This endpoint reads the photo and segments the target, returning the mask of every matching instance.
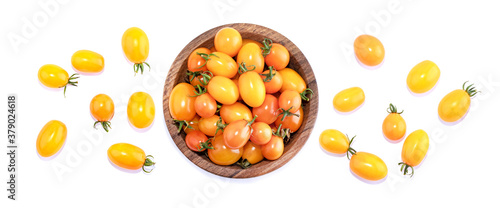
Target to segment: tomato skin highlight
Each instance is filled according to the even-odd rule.
[[[262,73],[264,68],[265,60],[264,62],[264,57],[262,56],[262,52],[260,48],[257,44],[251,43],[249,43],[244,46],[242,46],[237,56],[237,63],[241,65],[245,64],[248,68],[257,73]]]
[[[207,141],[208,139],[206,135],[200,131],[198,130],[194,130],[187,134],[186,133],[185,140],[186,144],[190,150],[197,152],[201,152],[205,150],[204,149],[200,150],[202,148],[201,143],[203,143]]]
[[[429,138],[427,133],[420,129],[411,133],[406,139],[403,145],[402,154],[402,159],[404,163],[412,167],[418,166],[426,156],[429,146]]]
[[[200,130],[199,128],[199,124],[200,116],[196,115],[195,116],[192,120],[188,121],[188,125],[192,127],[191,128],[185,127],[183,127],[184,132],[187,134],[193,131]]]
[[[222,76],[226,77],[230,79],[234,77],[237,74],[239,66],[238,65],[233,58],[226,54],[221,52],[213,52],[206,64],[208,71],[212,72],[214,76]]]
[[[140,169],[144,165],[146,158],[145,152],[140,148],[131,144],[125,143],[117,143],[110,146],[107,152],[109,160],[114,164],[122,168],[131,170],[135,170]]]
[[[139,129],[147,128],[153,123],[155,114],[155,107],[154,102],[151,96],[144,92],[137,92],[132,94],[128,101],[127,110],[127,115],[130,123],[135,127]]]
[[[440,70],[438,66],[434,62],[427,60],[421,62],[412,68],[408,74],[407,79],[407,83],[408,89],[414,93],[418,93],[418,94],[427,92],[433,88],[439,80],[440,76]]]
[[[288,63],[289,63],[290,57],[289,51],[282,45],[278,43],[272,43],[272,46],[269,54],[265,56],[265,62],[267,66],[272,66],[277,70],[281,70],[287,67]]]
[[[227,147],[232,148],[234,149],[241,148],[247,143],[250,138],[250,136],[252,131],[251,127],[246,120],[237,120],[239,121],[234,121],[230,123],[225,128],[223,133],[224,143]]]
[[[373,154],[364,152],[358,152],[352,156],[350,162],[350,168],[353,173],[362,178],[367,180],[374,181],[378,181],[386,177],[388,172],[387,167],[383,160],[377,156]]]
[[[239,93],[245,103],[251,107],[257,107],[263,104],[266,94],[264,82],[258,73],[253,71],[249,71],[240,75],[239,82],[238,81],[239,87]]]
[[[227,27],[223,28],[216,33],[214,40],[214,44],[215,48],[218,52],[222,52],[232,57],[236,56],[238,52],[242,46],[242,38],[239,32],[233,28]]]
[[[261,106],[252,108],[252,113],[254,117],[257,116],[256,121],[257,122],[263,122],[267,124],[273,124],[276,120],[278,116],[278,111],[279,107],[278,100],[275,96],[268,94],[266,94],[265,97],[263,104]]]
[[[66,140],[67,136],[67,129],[65,124],[60,121],[56,120],[52,120],[47,123],[44,126],[40,131],[37,138],[36,144],[36,148],[39,155],[43,157],[49,157],[54,155],[61,150]]]
[[[457,89],[444,96],[440,102],[438,108],[438,114],[441,120],[448,122],[455,122],[459,120],[466,115],[470,107],[471,99],[468,93],[463,90]]]
[[[250,142],[247,142],[243,149],[242,159],[246,159],[251,165],[255,164],[263,160],[264,158],[262,154],[261,146],[253,143],[254,142],[248,141]]]
[[[88,50],[79,50],[72,55],[71,60],[72,65],[77,71],[87,73],[97,73],[101,72],[104,68],[104,60],[103,56],[95,52]]]
[[[68,73],[62,68],[56,65],[52,64],[46,64],[41,67],[38,72],[38,78],[41,83],[45,86],[51,88],[59,88],[63,87],[68,83],[69,77]]]
[[[212,96],[207,93],[204,93],[204,94],[197,96],[194,103],[194,107],[197,114],[201,116],[203,118],[207,118],[212,116],[216,114],[217,108],[217,104],[215,100]]]
[[[213,162],[218,165],[230,165],[236,163],[241,157],[243,153],[243,148],[232,149],[228,147],[224,144],[224,139],[222,135],[217,135],[219,136],[215,136],[211,143],[212,143],[213,149],[209,149],[207,150],[209,159]]]
[[[234,121],[240,120],[243,119],[249,121],[251,121],[253,117],[252,113],[249,108],[245,105],[239,102],[235,102],[234,104],[228,105],[223,105],[220,109],[220,115],[225,122],[230,123]]]
[[[343,154],[347,153],[348,150],[350,145],[347,136],[341,132],[337,130],[333,129],[327,129],[322,132],[319,138],[319,141],[322,148],[327,151],[331,153],[338,154]]]
[[[300,94],[297,92],[293,90],[287,90],[283,92],[282,93],[278,99],[279,105],[279,107],[285,110],[290,110],[291,113],[295,113],[298,111],[302,104],[302,100]]]
[[[195,97],[195,89],[192,85],[185,83],[178,83],[172,90],[169,99],[169,112],[173,119],[184,121],[183,120],[189,121],[193,119],[196,114],[195,105],[197,97]]]
[[[256,122],[251,125],[253,131],[252,132],[250,138],[251,141],[257,145],[263,145],[269,142],[273,134],[273,132],[270,126],[267,124],[263,122]]]
[[[204,71],[208,70],[206,65],[206,61],[202,56],[198,55],[198,53],[209,54],[212,52],[207,48],[201,47],[196,49],[189,55],[187,65],[188,66],[188,70],[193,72],[200,71]]]
[[[135,27],[131,27],[125,31],[122,37],[122,48],[125,55],[130,62],[135,63],[141,63],[145,62],[148,57],[149,53],[149,40],[146,34],[142,29]]]
[[[282,155],[284,151],[284,145],[283,138],[276,136],[273,135],[270,141],[266,144],[261,146],[261,150],[264,157],[269,160],[275,160],[279,159]]]
[[[376,37],[369,35],[360,35],[355,39],[354,44],[354,51],[356,56],[359,61],[365,65],[370,66],[376,66],[380,64],[384,60],[385,54],[385,50],[383,44]]]
[[[333,100],[333,105],[334,107],[337,111],[346,113],[354,110],[363,104],[365,100],[365,96],[364,92],[361,88],[357,87],[354,87],[343,90],[336,94]]]
[[[225,104],[232,104],[236,102],[239,96],[239,92],[238,88],[232,80],[226,77],[222,76],[214,76],[210,81],[207,87],[208,92],[214,99],[220,103]]]
[[[283,83],[280,92],[282,92],[286,90],[294,90],[300,93],[305,92],[303,91],[307,89],[307,86],[303,78],[294,70],[289,68],[285,68],[279,72],[283,79]]]
[[[108,95],[104,94],[98,94],[91,100],[90,107],[90,111],[93,117],[98,121],[109,121],[113,118],[114,114],[114,103],[113,101]]]

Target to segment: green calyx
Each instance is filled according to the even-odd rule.
[[[199,152],[203,151],[207,149],[214,149],[211,143],[212,138],[211,140],[211,138],[209,139],[208,140],[204,142],[200,142],[200,144],[198,150]]]
[[[300,94],[300,95],[302,99],[302,100],[309,101],[312,96],[314,93],[312,90],[313,89],[308,88],[306,89],[301,93]],[[311,95],[311,97],[308,97],[308,95]]]
[[[246,169],[252,166],[252,164],[246,159],[241,159],[241,160],[236,163],[236,164],[242,168],[242,169]]]
[[[176,132],[180,133],[184,126],[186,127],[184,129],[188,128],[190,129],[194,129],[194,128],[190,126],[188,121],[184,120],[179,120],[173,119],[173,120],[176,125],[177,127],[178,125],[178,131]]]
[[[247,67],[245,62],[243,62],[239,64],[238,73],[241,74],[245,73],[246,72],[255,70],[256,66],[254,65],[247,66],[249,67],[253,67],[252,69],[248,69]]]
[[[265,74],[261,73],[260,75],[264,76],[263,82],[270,82],[276,74],[276,71],[274,71],[274,67],[272,66],[267,67],[269,68],[269,73]]]
[[[78,74],[79,75],[78,73],[76,73],[72,74],[69,78],[67,84],[63,86],[64,88],[63,92],[64,96],[65,97],[66,97],[65,95],[66,89],[68,85],[71,85],[76,87],[78,83],[78,81],[75,81],[79,78]]]
[[[290,129],[282,129],[282,125],[284,124],[280,124],[278,127],[278,129],[274,132],[273,133],[274,136],[277,136],[283,138],[284,142],[284,144],[288,144],[289,140],[290,142],[291,134]]]
[[[466,87],[465,86],[468,81],[467,81],[463,84],[462,88],[471,98],[475,96],[478,92],[479,92],[481,91],[477,91],[477,90],[473,85],[475,84],[471,84]]]
[[[229,124],[225,124],[222,122],[222,118],[220,116],[219,119],[216,123],[216,127],[217,127],[215,134],[216,136],[218,132],[220,130],[222,130],[223,132],[224,128]]]
[[[284,108],[279,108],[278,111],[280,110],[282,111],[278,114],[278,118],[281,115],[283,115],[281,119],[281,121],[284,121],[285,117],[290,116],[295,116],[299,117],[299,115],[294,113],[291,113],[290,111],[293,107],[293,106],[288,109],[289,110],[282,109]]]
[[[263,43],[263,47],[261,47],[262,51],[263,58],[264,57],[265,57],[269,54],[272,47],[272,42],[273,44],[272,40],[271,40],[267,38],[266,38],[261,42]]]
[[[198,88],[194,90],[195,94],[194,96],[189,96],[192,97],[196,97],[201,95],[207,92],[207,89],[199,85],[196,85],[196,88]]]
[[[349,146],[347,151],[347,155],[346,153],[348,159],[350,160],[352,156],[356,154],[357,151],[355,150],[351,147],[353,141],[356,136],[352,137],[349,141]],[[347,138],[349,138],[347,134],[346,133]]]
[[[106,132],[109,132],[109,129],[111,129],[111,125],[110,121],[96,121],[94,124],[94,128],[97,129],[96,125],[98,124],[102,124],[101,125]]]
[[[414,168],[412,166],[405,164],[407,163],[401,162],[397,164],[401,166],[401,167],[400,171],[403,172],[404,175],[408,175],[409,174],[411,178],[414,174]],[[411,173],[409,173],[409,171],[411,168]]]
[[[143,74],[145,66],[144,68],[144,64],[148,66],[149,70],[151,69],[150,65],[146,62],[141,62],[143,63],[135,63],[133,66],[135,74],[137,74],[139,71],[140,69],[141,73],[142,74]]]
[[[151,159],[153,159],[155,158],[151,155],[147,155],[144,163],[142,167],[142,170],[146,173],[151,173],[153,171],[154,167],[154,166],[156,163]],[[146,170],[145,167],[150,167],[152,168],[148,170]],[[151,167],[152,165],[153,167]]]
[[[193,72],[188,70],[186,73],[188,77],[189,82],[192,82],[195,78],[204,86],[208,85],[209,82],[213,76],[213,73],[209,71],[199,71]],[[200,77],[200,76],[203,78],[202,80]],[[189,78],[190,77],[192,78]]]
[[[218,56],[212,53],[209,54],[197,52],[197,55],[201,56],[205,61],[206,62],[202,65],[198,67],[198,69],[201,68],[207,64],[207,63],[211,58],[209,57],[214,56],[218,58],[219,58]]]
[[[396,106],[394,106],[391,102],[388,108],[387,107],[387,112],[390,113],[394,113],[401,114],[405,111],[403,110],[400,112],[398,112]]]

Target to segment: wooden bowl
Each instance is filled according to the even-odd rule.
[[[294,157],[306,142],[314,126],[316,120],[318,108],[318,91],[315,77],[310,65],[305,57],[295,44],[279,33],[271,29],[258,25],[243,23],[236,23],[219,26],[209,30],[200,35],[193,40],[181,51],[172,64],[164,85],[163,102],[164,117],[169,131],[172,138],[179,149],[188,159],[201,168],[216,175],[232,178],[247,178],[259,176],[270,172],[277,169],[285,164]],[[309,102],[304,102],[304,120],[300,129],[293,133],[290,142],[285,147],[283,155],[278,159],[274,161],[264,160],[246,169],[243,169],[237,165],[223,166],[217,165],[211,162],[209,158],[202,153],[197,153],[190,150],[185,143],[185,132],[177,133],[177,126],[172,122],[172,118],[169,112],[169,96],[175,85],[186,80],[187,62],[188,57],[192,51],[199,47],[204,47],[209,48],[213,46],[215,34],[223,27],[231,27],[239,31],[242,37],[255,40],[260,42],[265,38],[270,38],[273,42],[283,44],[290,51],[290,62],[288,67],[297,71],[304,79],[308,87],[314,91],[314,94]]]

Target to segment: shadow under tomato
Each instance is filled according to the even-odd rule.
[[[319,147],[325,154],[336,157],[340,158],[342,157],[346,157],[347,153],[340,154],[332,153],[327,151],[320,146],[322,145],[318,143]]]
[[[392,140],[386,137],[387,136],[383,133],[383,129],[382,132],[381,132],[386,141],[390,142],[388,143],[396,144],[402,141],[406,138],[407,134],[407,133],[406,131],[404,136],[403,134],[403,137],[400,139],[396,140]]]
[[[362,103],[362,104],[353,110],[348,112],[344,112],[338,111],[334,106],[334,111],[339,114],[342,115],[350,115],[357,111],[365,105],[365,102]]]
[[[440,118],[439,114],[440,113],[436,114],[438,118],[441,123],[447,126],[453,126],[461,122],[465,119],[469,112],[470,108],[469,108],[462,118],[461,118],[458,120],[454,122],[447,122],[441,119],[441,116]]]
[[[416,93],[410,90],[410,89],[406,83],[406,86],[407,90],[411,93],[410,94],[416,97],[422,97],[426,96],[434,91],[438,85],[440,81],[440,79],[438,79],[438,80],[434,86],[429,90],[427,92],[421,93]]]
[[[352,171],[349,167],[349,169],[352,175],[361,181],[368,184],[379,184],[383,182],[387,179],[387,175],[382,179],[375,181],[368,180],[361,177],[360,177],[353,172]]]
[[[148,127],[144,128],[138,128],[136,127],[132,124],[131,124],[129,119],[127,119],[128,122],[131,128],[135,130],[137,132],[142,133],[146,132],[151,129],[154,124],[156,119],[153,120],[153,121]]]
[[[78,70],[72,66],[72,69],[77,73],[80,75],[89,76],[94,76],[101,75],[103,73],[106,68],[105,66],[100,72],[94,73],[83,72]]]
[[[375,66],[370,66],[366,65],[360,61],[356,55],[354,55],[355,58],[358,63],[364,68],[370,70],[374,70],[379,68],[383,65],[385,61],[385,56],[381,63]]]
[[[35,146],[35,149],[36,153],[39,158],[44,161],[48,161],[52,160],[58,156],[62,151],[64,148],[66,144],[66,140],[63,144],[63,145],[59,151],[55,154],[49,157],[44,157],[39,154],[36,148]]]
[[[108,162],[115,168],[123,172],[129,173],[133,173],[136,174],[140,172],[143,172],[141,168],[140,168],[136,170],[131,170],[120,167],[115,164],[108,158]]]

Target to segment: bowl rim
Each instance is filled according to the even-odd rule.
[[[173,62],[167,76],[164,84],[163,101],[163,111],[166,125],[170,135],[180,152],[198,167],[213,174],[230,178],[248,178],[260,176],[276,170],[290,161],[306,143],[313,129],[317,117],[319,94],[316,81],[313,70],[304,55],[296,45],[283,35],[269,28],[255,24],[245,23],[232,23],[218,26],[210,29],[199,35],[188,43],[179,53]],[[272,161],[264,160],[247,169],[243,169],[236,165],[222,166],[216,164],[212,162],[202,153],[197,153],[187,148],[184,139],[183,132],[177,134],[177,127],[172,122],[168,103],[171,91],[179,82],[179,77],[185,77],[185,75],[179,75],[180,71],[184,72],[183,67],[187,68],[185,64],[190,53],[195,49],[199,47],[209,47],[211,46],[203,45],[215,36],[216,32],[225,27],[231,27],[241,32],[243,39],[246,34],[254,34],[261,35],[265,37],[275,37],[269,39],[280,39],[277,42],[285,46],[290,51],[290,62],[289,67],[293,62],[303,70],[299,71],[294,66],[293,70],[299,73],[306,83],[307,87],[313,90],[314,94],[309,102],[304,107],[304,119],[302,125],[292,137],[290,144],[286,145],[284,153],[279,159]]]

